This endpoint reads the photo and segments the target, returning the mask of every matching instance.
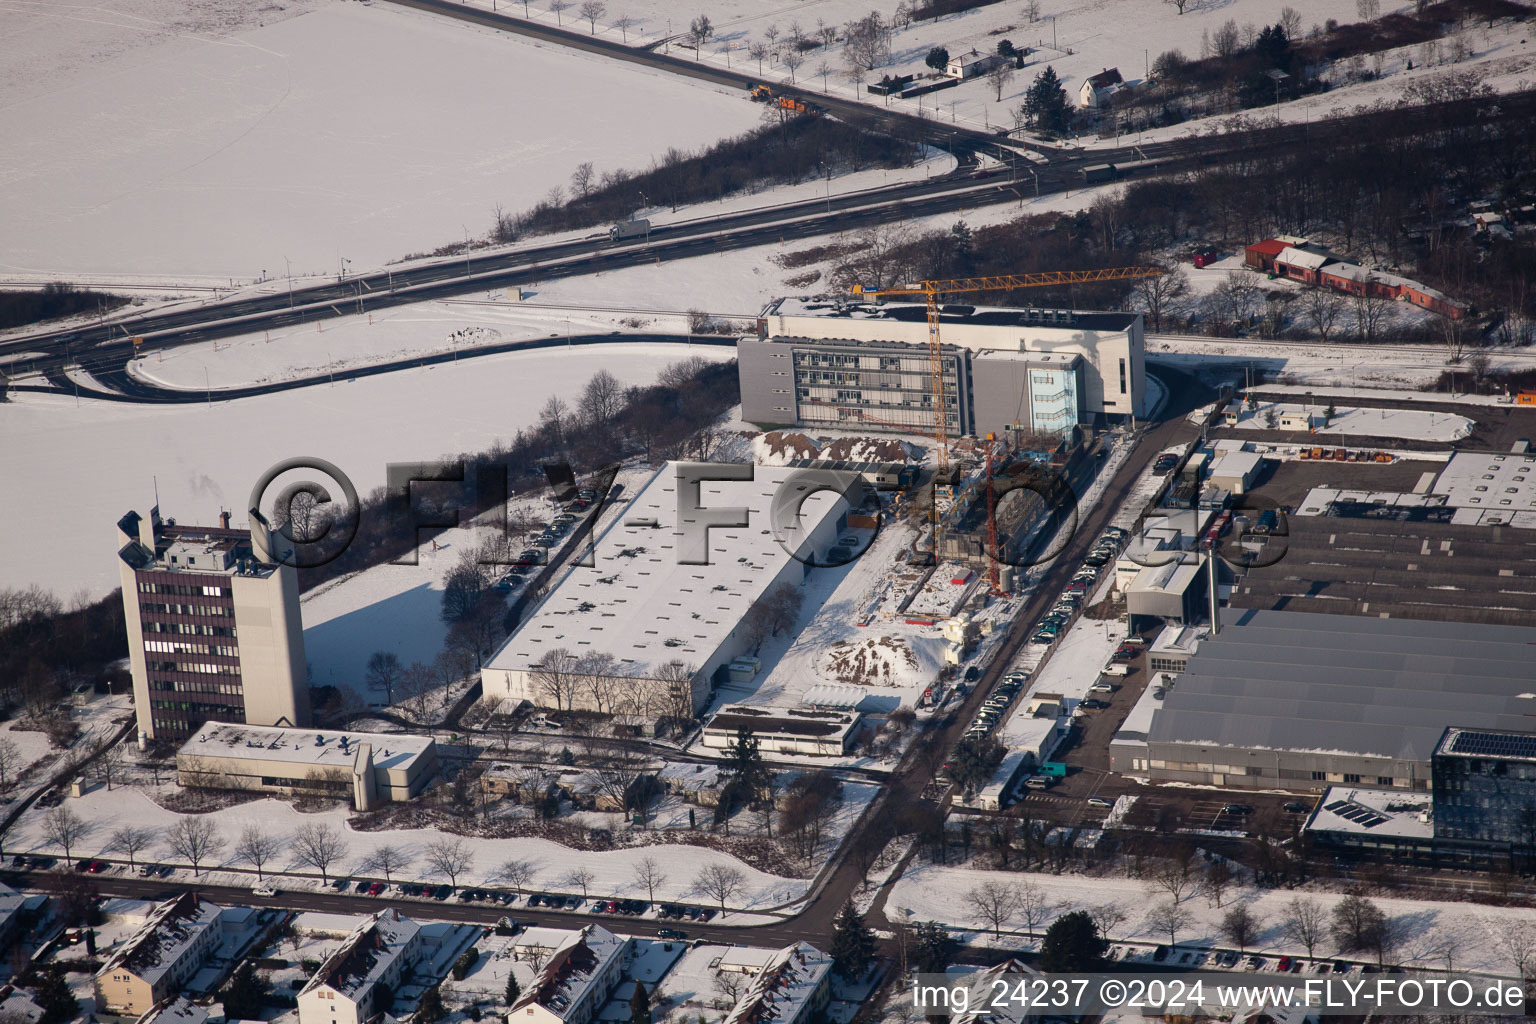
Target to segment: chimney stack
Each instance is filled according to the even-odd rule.
[[[219,521],[221,529],[229,529],[231,516],[229,511],[225,510],[221,510],[219,517]]]

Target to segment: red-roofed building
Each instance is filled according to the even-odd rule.
[[[1267,239],[1245,247],[1245,265],[1249,268],[1265,272],[1272,271],[1275,258],[1290,246],[1288,242],[1275,239]]]

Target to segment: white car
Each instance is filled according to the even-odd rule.
[[[1097,796],[1087,798],[1087,803],[1093,806],[1108,808],[1112,808],[1115,802],[1105,797]]]
[[[274,897],[278,895],[278,890],[268,884],[261,884],[256,886],[251,890],[252,895],[266,897]]]

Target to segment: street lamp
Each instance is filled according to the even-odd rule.
[[[284,256],[290,304],[291,309],[294,305],[291,266],[291,262],[287,256]]]

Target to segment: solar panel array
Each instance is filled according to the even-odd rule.
[[[1461,754],[1499,758],[1519,758],[1536,760],[1536,735],[1461,731],[1454,736],[1450,745],[1450,752]]]
[[[1366,829],[1373,828],[1387,822],[1389,819],[1373,809],[1349,800],[1335,800],[1325,805],[1324,809],[1355,823]]]

